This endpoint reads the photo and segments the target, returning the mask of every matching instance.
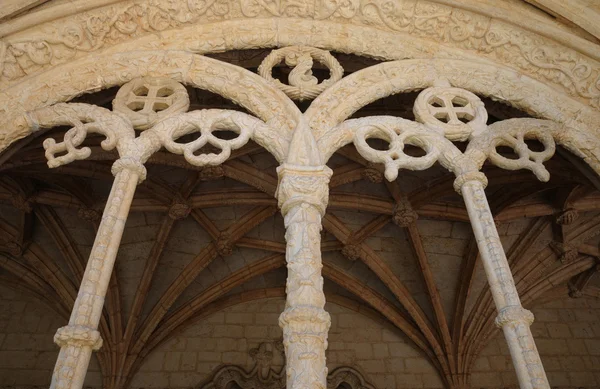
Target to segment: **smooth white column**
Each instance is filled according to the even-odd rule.
[[[68,325],[59,329],[54,337],[55,341],[61,348],[55,367],[51,385],[51,389],[80,389],[83,385],[92,351],[99,349],[102,345],[102,340],[98,328],[101,317],[106,294],[126,221],[137,185],[145,178],[145,168],[141,163],[128,158],[123,158],[116,161],[112,170],[115,178],[90,255]]]
[[[463,196],[477,243],[490,288],[498,313],[495,324],[502,329],[506,338],[521,389],[546,389],[550,388],[543,366],[530,329],[534,319],[533,314],[522,307],[510,268],[500,240],[484,190],[487,180],[481,172],[471,172],[458,177],[455,183],[455,187]]]
[[[286,307],[279,320],[280,325],[283,330],[286,359],[287,389],[325,389],[327,385],[327,370],[325,356],[327,345],[327,335],[330,325],[330,315],[324,310],[325,300],[323,289],[321,250],[320,246],[322,226],[321,222],[328,200],[328,186],[332,171],[327,166],[311,167],[284,165],[278,168],[279,181],[278,194],[279,205],[285,221],[286,233],[286,257],[288,273],[286,288],[287,297]]]

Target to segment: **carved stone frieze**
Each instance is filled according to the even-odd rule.
[[[370,26],[382,31],[408,35],[422,41],[414,44],[421,46],[427,41],[431,47],[427,52],[441,44],[461,51],[477,53],[498,62],[505,62],[535,77],[554,84],[581,98],[597,103],[600,92],[596,82],[599,72],[597,61],[548,37],[550,28],[546,27],[544,33],[537,34],[528,29],[468,10],[456,8],[433,1],[408,0],[397,4],[379,1],[357,0],[335,3],[320,0],[315,2],[290,0],[273,3],[266,3],[248,0],[206,2],[195,0],[180,3],[166,0],[148,0],[134,3],[126,1],[50,22],[5,38],[0,44],[0,81],[11,82],[85,54],[153,33],[208,23],[230,21],[247,26],[255,20],[267,17],[284,19],[291,31],[302,31],[287,17],[313,22],[324,21],[359,27]],[[386,46],[374,47],[375,43],[366,36],[362,39],[369,43],[369,47],[362,50],[385,54],[390,51]],[[257,44],[262,46],[273,45],[282,39],[276,33]],[[245,40],[240,37],[231,39],[243,41],[252,49],[253,38]],[[403,39],[406,47],[412,39]]]

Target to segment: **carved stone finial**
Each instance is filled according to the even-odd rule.
[[[96,222],[100,220],[102,215],[102,214],[99,210],[92,208],[84,207],[80,207],[82,208],[79,208],[77,213],[78,217],[86,221],[91,222]]]
[[[383,173],[377,169],[375,164],[369,163],[366,167],[362,172],[361,174],[363,178],[371,182],[372,183],[379,183],[383,182],[383,177],[384,179]]]
[[[408,199],[404,198],[395,205],[392,217],[392,222],[400,227],[407,227],[418,219],[418,214],[413,209]]]
[[[352,244],[346,244],[341,251],[342,255],[343,255],[348,259],[351,261],[356,261],[360,259],[360,254],[361,250],[359,246]]]
[[[556,223],[560,225],[569,225],[573,223],[579,216],[579,214],[577,210],[573,208],[568,208],[560,213],[556,218]]]
[[[182,199],[174,200],[169,209],[168,214],[171,219],[176,220],[183,219],[187,217],[191,212],[192,208],[188,202]]]
[[[231,255],[233,252],[233,248],[231,244],[231,238],[230,234],[226,232],[222,232],[217,240],[216,244],[217,248],[217,251],[220,256],[225,257]]]

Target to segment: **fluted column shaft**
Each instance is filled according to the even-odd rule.
[[[534,319],[533,314],[522,307],[515,283],[494,222],[484,190],[487,180],[482,173],[476,172],[458,178],[455,184],[456,189],[461,193],[464,199],[491,291],[498,313],[495,324],[502,329],[506,338],[521,389],[546,389],[550,388],[543,366],[530,329]]]
[[[279,178],[278,199],[285,222],[286,232],[286,257],[288,273],[286,288],[287,297],[286,307],[279,320],[280,325],[283,330],[286,359],[287,389],[325,389],[327,376],[325,353],[327,346],[327,335],[330,325],[330,315],[324,310],[325,300],[323,289],[321,250],[320,246],[322,225],[321,220],[326,208],[328,197],[328,185],[332,172],[327,166],[311,167],[292,166],[283,164],[278,170]]]
[[[101,348],[102,342],[98,328],[101,317],[106,294],[126,221],[138,182],[145,178],[145,169],[141,163],[126,159],[120,159],[115,162],[112,169],[115,178],[90,255],[68,325],[59,329],[56,334],[54,340],[61,347],[59,355],[54,371],[51,385],[51,389],[80,389],[83,385],[92,351]]]

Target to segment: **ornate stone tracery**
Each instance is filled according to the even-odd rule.
[[[286,227],[288,275],[286,308],[280,318],[287,358],[287,383],[290,388],[323,388],[330,385],[324,360],[330,317],[324,309],[320,232],[327,204],[330,171],[324,164],[335,151],[351,142],[368,163],[385,165],[385,179],[396,180],[399,169],[424,170],[438,162],[457,176],[453,187],[464,197],[499,314],[496,323],[501,326],[509,343],[522,387],[543,388],[549,387],[529,327],[533,316],[522,308],[484,191],[488,179],[480,170],[485,161],[507,170],[529,169],[542,181],[549,180],[549,172],[542,164],[552,157],[559,142],[600,170],[598,142],[587,143],[598,113],[574,100],[563,100],[555,93],[544,96],[540,84],[500,67],[455,59],[400,61],[375,65],[342,80],[343,68],[328,51],[314,47],[296,45],[277,49],[266,57],[257,72],[267,81],[233,66],[188,53],[158,58],[144,52],[144,67],[132,76],[125,65],[122,76],[97,82],[90,89],[122,84],[111,111],[83,104],[55,104],[23,115],[21,106],[8,122],[22,126],[19,137],[31,131],[61,125],[71,126],[60,143],[50,138],[43,143],[50,168],[90,157],[91,149],[85,145],[87,135],[97,133],[107,138],[100,145],[105,150],[117,149],[120,157],[113,165],[115,181],[70,323],[58,332],[57,343],[63,347],[55,373],[54,387],[77,388],[82,381],[91,350],[100,347],[98,324],[106,287],[136,184],[146,179],[145,161],[160,148],[182,155],[193,166],[207,166],[205,177],[224,176],[223,170],[209,169],[222,163],[251,139],[268,149],[281,163],[277,196]],[[342,121],[367,104],[390,94],[422,89],[414,107],[416,121],[380,116]],[[243,16],[253,18],[265,11],[273,15],[293,14],[300,17],[326,12],[326,17],[346,18],[364,11],[357,1],[329,8],[319,3],[318,11],[291,5],[242,4]],[[187,112],[190,102],[183,84],[204,87],[239,103],[261,118],[235,111],[209,110]],[[476,92],[504,100],[553,120],[513,119],[487,126],[487,112]],[[392,211],[392,222],[407,229],[419,218],[408,200],[397,202]],[[220,19],[230,12],[228,5],[189,1],[187,11]],[[233,379],[243,388],[254,373],[234,369],[217,374],[213,386],[224,387]],[[393,19],[388,13],[376,13],[388,27],[403,28],[415,23],[412,12],[402,8]],[[213,249],[222,257],[232,255],[235,240],[228,232],[220,232]],[[10,55],[36,57],[39,48],[51,51],[49,44],[32,47],[30,42],[12,44]],[[174,220],[187,217],[193,209],[185,199],[170,205],[168,216]],[[35,106],[67,100],[69,96],[57,84],[43,101],[27,102]],[[272,68],[282,61],[293,67],[286,85],[272,77]],[[340,251],[351,261],[359,260],[363,254],[360,244],[346,243]],[[330,69],[331,77],[320,83],[311,70],[316,60]],[[357,387],[370,387],[350,370],[343,370],[332,383],[349,376]],[[158,31],[187,21],[174,19],[168,11],[156,20],[170,21],[164,26],[152,25]],[[304,115],[286,96],[299,101],[317,98]],[[386,150],[373,149],[367,141],[375,137],[390,144]],[[375,183],[381,178],[372,164],[362,175]],[[561,262],[571,263],[578,253],[562,249]],[[595,99],[595,94],[577,87],[578,98]],[[405,151],[409,145],[421,149],[425,155],[415,157]],[[504,147],[512,149],[517,159],[506,158],[498,149]],[[126,20],[118,20],[111,27],[124,34]],[[466,151],[460,151],[453,141],[469,141]],[[543,150],[529,148],[532,139],[541,143]],[[282,378],[270,372],[259,379],[272,376],[279,386]],[[71,51],[81,51],[81,46],[72,43]],[[204,147],[220,150],[206,153]],[[174,78],[163,78],[169,73],[175,73]],[[134,129],[145,131],[136,137]],[[503,39],[493,35],[485,40]],[[18,46],[25,52],[15,55]],[[9,92],[0,97],[10,100]],[[462,64],[471,68],[461,72]],[[525,91],[514,87],[523,84]],[[565,225],[571,217],[564,215]]]

